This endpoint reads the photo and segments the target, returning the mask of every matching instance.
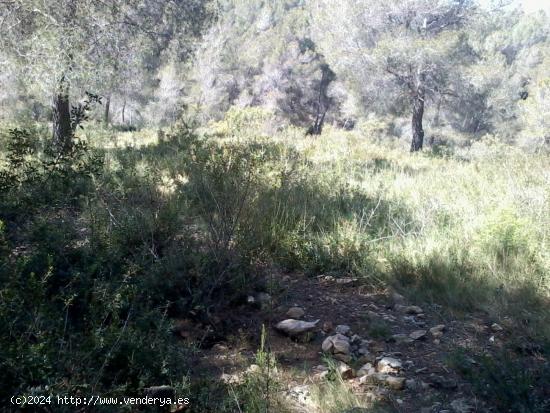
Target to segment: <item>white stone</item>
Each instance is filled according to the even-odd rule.
[[[280,331],[289,336],[294,337],[310,332],[315,329],[319,321],[317,320],[310,322],[292,319],[287,319],[278,323],[275,327],[278,331]]]

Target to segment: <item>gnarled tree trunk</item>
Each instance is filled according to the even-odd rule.
[[[423,126],[424,102],[424,93],[422,88],[419,88],[417,92],[413,98],[412,129],[412,139],[410,151],[415,152],[421,150],[423,146],[424,134]]]
[[[306,135],[321,135],[326,114],[329,109],[331,101],[327,93],[330,83],[336,78],[334,73],[327,64],[322,64],[321,67],[322,75],[319,87],[319,91],[316,117],[313,125],[307,130]]]

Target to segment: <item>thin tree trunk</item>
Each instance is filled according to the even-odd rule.
[[[69,97],[70,84],[65,75],[72,71],[73,61],[73,56],[69,45],[70,43],[64,34],[60,39],[59,49],[66,52],[62,54],[63,73],[58,84],[58,88],[55,92],[53,106],[53,142],[54,146],[58,152],[63,153],[68,151],[72,144],[73,131],[71,123],[71,109]],[[62,25],[64,29],[70,27],[75,20],[76,12],[76,0],[70,0],[66,5]]]
[[[424,108],[424,94],[421,88],[416,94],[413,100],[412,127],[412,139],[410,151],[415,152],[421,150],[423,146],[424,134],[423,126],[422,124],[423,120]]]
[[[68,93],[62,89],[54,96],[53,109],[53,142],[58,151],[64,152],[68,150],[71,144],[72,132],[70,110],[70,105]]]
[[[122,125],[123,124],[125,123],[125,114],[126,100],[124,100],[123,103],[121,114]]]
[[[308,130],[307,134],[316,135],[320,135],[322,131],[326,114],[329,109],[330,105],[330,99],[327,95],[327,91],[330,84],[335,78],[335,74],[331,70],[328,65],[324,64],[321,67],[322,74],[319,86],[319,92],[318,97],[316,118],[314,123]]]
[[[110,109],[111,97],[109,94],[106,99],[105,105],[104,118],[104,122],[105,126],[108,126],[110,121]]]

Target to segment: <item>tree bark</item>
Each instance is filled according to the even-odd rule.
[[[53,144],[57,151],[61,153],[67,152],[72,144],[73,131],[71,123],[71,109],[69,97],[70,83],[64,74],[72,72],[73,60],[73,56],[69,44],[68,36],[64,34],[60,38],[59,48],[67,53],[62,54],[63,68],[63,73],[60,79],[55,92],[53,106]],[[64,29],[70,27],[75,20],[76,12],[76,0],[70,0],[66,5],[62,25]]]
[[[316,118],[313,125],[308,130],[306,134],[313,135],[321,135],[326,114],[329,109],[331,100],[327,94],[328,88],[330,84],[334,79],[335,75],[326,63],[321,66],[322,76],[319,85],[319,92],[318,97]]]
[[[423,148],[424,132],[423,128],[424,100],[424,93],[422,89],[419,89],[413,98],[412,128],[412,139],[410,151],[413,152],[419,151]]]
[[[110,95],[108,96],[107,96],[105,104],[104,117],[104,122],[105,126],[108,126],[110,121],[110,107],[111,99]]]
[[[69,96],[63,89],[57,92],[54,98],[53,107],[53,142],[57,150],[64,152],[70,147],[71,143],[72,133]]]

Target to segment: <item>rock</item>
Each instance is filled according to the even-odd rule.
[[[313,368],[313,373],[312,378],[314,381],[318,381],[322,380],[328,375],[329,371],[327,367],[323,365],[318,365]]]
[[[246,369],[246,373],[249,374],[259,373],[261,370],[260,366],[256,364],[252,364]]]
[[[295,401],[301,405],[307,407],[313,407],[314,404],[309,385],[299,385],[301,386],[296,386],[290,389],[287,395],[289,398]]]
[[[365,363],[357,372],[357,376],[360,377],[372,374],[374,374],[376,371],[371,363]]]
[[[362,355],[359,358],[358,356],[357,362],[358,364],[363,365],[367,363],[373,363],[373,365],[376,361],[375,355],[370,353]]]
[[[354,283],[355,282],[359,279],[356,278],[346,277],[341,277],[343,278],[338,278],[335,280],[337,284],[345,285]]]
[[[362,345],[358,348],[357,352],[359,355],[363,355],[364,356],[370,354],[369,350],[367,346]]]
[[[404,363],[405,368],[409,369],[413,367],[414,367],[414,361],[410,360],[406,360]]]
[[[298,319],[302,318],[305,314],[305,311],[300,307],[292,307],[287,311],[286,315],[291,318],[294,319]]]
[[[330,336],[325,339],[322,344],[322,350],[329,353],[334,354],[338,354],[349,355],[351,351],[350,350],[350,345],[349,338],[341,334],[337,334]]]
[[[220,377],[220,379],[223,383],[228,384],[238,384],[242,382],[242,378],[237,374],[231,374],[223,373]]]
[[[291,319],[287,319],[278,323],[275,327],[277,330],[291,337],[298,337],[303,336],[313,331],[316,327],[319,321],[320,320],[316,320],[312,322],[308,322],[299,320]]]
[[[427,331],[425,330],[417,330],[409,334],[409,337],[413,340],[417,340],[425,338]]]
[[[405,378],[400,377],[388,376],[385,381],[386,385],[395,390],[402,390],[405,386]]]
[[[412,305],[413,306],[409,306],[403,307],[401,311],[406,314],[418,315],[423,313],[423,311],[421,307]]]
[[[439,388],[451,390],[457,388],[457,382],[452,379],[445,378],[441,376],[438,376],[434,374],[433,374],[431,375],[430,376],[431,386],[435,388]]]
[[[162,385],[160,386],[153,386],[145,389],[145,394],[147,397],[158,398],[174,398],[174,394],[175,392],[174,388],[168,385]]]
[[[405,301],[405,297],[402,295],[396,292],[393,292],[391,295],[392,300],[394,304],[399,304],[403,305]]]
[[[440,338],[443,334],[443,333],[446,328],[446,326],[442,324],[440,324],[429,329],[430,334],[435,338]]]
[[[264,310],[269,309],[272,304],[272,298],[270,294],[264,292],[260,292],[253,295],[248,295],[247,298],[247,303],[252,306],[258,308],[260,308]]]
[[[369,343],[369,348],[370,348],[372,352],[382,352],[384,351],[386,347],[384,343],[380,341],[376,341]]]
[[[407,389],[414,390],[419,390],[421,387],[419,383],[416,380],[412,379],[409,379],[405,380],[405,386]]]
[[[366,340],[361,340],[357,349],[357,354],[364,356],[370,353],[369,348],[369,342]]]
[[[368,383],[372,383],[386,385],[391,388],[397,390],[402,390],[405,385],[405,378],[400,377],[390,376],[389,374],[383,373],[378,372],[360,377],[359,381],[361,384]]]
[[[351,362],[352,358],[353,357],[349,354],[339,353],[335,354],[333,354],[333,357],[337,360],[347,363]]]
[[[337,325],[335,331],[338,334],[347,335],[351,332],[351,328],[347,325]]]
[[[367,313],[368,318],[372,321],[374,320],[378,320],[382,317],[379,314],[371,310],[368,310]]]
[[[339,334],[337,334],[334,338],[332,342],[333,344],[333,353],[349,354],[350,352],[350,346],[349,342],[346,337]]]
[[[388,341],[390,341],[398,343],[412,343],[414,340],[409,337],[408,335],[404,334],[393,334]]]
[[[353,369],[348,365],[344,362],[340,361],[336,366],[336,370],[341,377],[345,380],[351,379],[355,377],[355,373]]]
[[[462,398],[461,399],[457,399],[451,402],[451,407],[454,413],[471,413],[475,411],[475,409],[466,399]]]
[[[504,330],[503,327],[496,323],[493,323],[491,326],[491,330],[494,332],[499,332]]]
[[[376,368],[378,372],[383,373],[396,373],[400,370],[402,369],[402,365],[401,361],[395,358],[389,357],[384,357],[378,361]]]
[[[333,336],[326,337],[322,344],[322,351],[325,352],[329,352],[332,350],[333,344],[332,342]]]

